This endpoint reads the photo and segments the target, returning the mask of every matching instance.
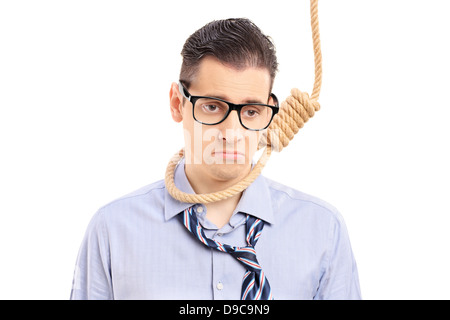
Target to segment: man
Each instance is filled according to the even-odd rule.
[[[78,299],[360,299],[360,294],[357,270],[344,221],[338,212],[328,203],[260,176],[245,191],[227,199],[207,204],[193,204],[177,201],[168,193],[162,180],[145,187],[110,203],[100,209],[90,223],[78,255],[71,298]],[[183,62],[178,83],[172,83],[170,90],[170,110],[174,121],[183,123],[186,154],[175,170],[175,184],[182,191],[189,193],[209,193],[223,190],[241,180],[250,171],[259,140],[278,110],[278,101],[271,92],[278,64],[273,43],[248,19],[230,19],[210,22],[188,38],[182,50]]]

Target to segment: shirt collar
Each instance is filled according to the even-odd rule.
[[[173,198],[165,188],[165,217],[166,221],[170,219],[186,209],[192,206],[194,204],[190,203],[182,202]],[[176,187],[181,191],[190,194],[195,194],[195,193],[190,184],[186,176],[184,167],[185,161],[183,157],[175,169],[174,176],[174,182]]]
[[[243,194],[235,210],[235,213],[240,212],[252,215],[269,223],[274,224],[274,216],[270,192],[265,178],[260,175],[256,179],[251,185],[244,190]],[[166,221],[170,219],[191,206],[194,204],[182,202],[173,198],[166,189],[165,192],[165,217]],[[184,166],[185,164],[184,157],[177,166],[174,175],[174,181],[177,188],[183,192],[191,194],[195,193],[190,184],[186,176]]]

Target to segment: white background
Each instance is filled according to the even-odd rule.
[[[178,79],[181,47],[189,35],[211,20],[232,17],[249,17],[276,42],[280,67],[274,90],[282,101],[293,87],[311,93],[313,81],[313,60],[309,19],[309,1],[109,1],[0,1],[0,299],[69,299],[76,256],[89,220],[99,207],[122,195],[163,178],[168,160],[183,144],[181,125],[172,121],[169,111],[168,96],[170,84]],[[323,84],[320,100],[322,108],[305,126],[285,150],[272,156],[263,172],[266,176],[325,200],[339,209],[346,221],[359,269],[362,294],[364,299],[449,299],[450,273],[450,203],[450,149],[449,57],[450,9],[448,1],[376,0],[320,0],[319,9],[323,56]]]

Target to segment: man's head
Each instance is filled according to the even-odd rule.
[[[183,121],[185,136],[185,148],[186,164],[194,164],[201,174],[220,181],[238,180],[249,171],[253,156],[256,151],[262,131],[249,130],[243,127],[243,116],[256,115],[254,110],[240,111],[241,120],[237,112],[231,111],[222,122],[212,125],[205,125],[194,119],[198,104],[194,105],[185,98],[187,93],[193,96],[205,96],[217,98],[236,104],[257,103],[275,106],[277,101],[270,95],[278,65],[274,46],[270,39],[262,33],[260,29],[248,19],[228,19],[210,22],[190,36],[184,45],[182,52],[183,61],[180,74],[180,80],[186,91],[180,92],[178,83],[172,83],[170,94],[172,118],[178,122]],[[208,112],[219,111],[218,107],[204,104],[203,109],[208,108]],[[273,112],[268,108],[268,112]]]

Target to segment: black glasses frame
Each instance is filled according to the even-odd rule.
[[[266,129],[270,125],[272,121],[274,116],[278,113],[279,107],[278,98],[272,92],[270,95],[275,102],[275,106],[264,104],[258,103],[236,104],[217,98],[213,97],[203,96],[192,96],[180,81],[179,84],[179,90],[182,95],[191,102],[193,107],[192,110],[194,120],[202,124],[207,125],[216,125],[221,123],[226,120],[226,119],[233,110],[236,110],[237,112],[240,123],[245,129],[252,131],[261,131]],[[214,123],[205,123],[196,119],[194,111],[195,109],[195,105],[196,101],[201,98],[206,98],[215,100],[223,102],[227,104],[229,108],[227,113],[221,121]],[[268,107],[272,109],[272,116],[268,124],[264,128],[258,129],[253,129],[246,127],[243,123],[241,119],[241,111],[244,106],[263,106]]]

